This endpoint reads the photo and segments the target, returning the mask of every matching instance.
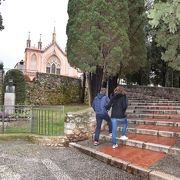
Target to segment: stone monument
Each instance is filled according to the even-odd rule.
[[[15,86],[13,84],[13,79],[12,81],[10,78],[9,83],[6,87],[5,91],[4,100],[5,113],[9,114],[13,114],[15,110]]]

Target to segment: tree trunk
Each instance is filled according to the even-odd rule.
[[[108,96],[110,97],[112,94],[113,96],[114,90],[117,86],[117,82],[118,76],[116,75],[117,76],[110,77],[108,81]]]
[[[91,88],[92,90],[91,85],[91,73],[86,73],[86,76],[88,88],[88,102],[89,106],[91,106],[92,98],[92,93]]]
[[[101,88],[103,73],[103,69],[101,67],[97,66],[96,69],[96,73],[88,73],[87,77],[89,96],[89,104],[91,105],[94,98],[100,90]]]
[[[87,74],[83,73],[82,87],[82,92],[81,99],[81,103],[84,103],[85,98],[85,94],[86,82],[86,75]]]

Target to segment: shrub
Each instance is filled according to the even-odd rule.
[[[20,70],[14,69],[7,71],[6,76],[5,74],[4,85],[4,89],[5,91],[5,87],[9,84],[9,80],[11,79],[13,80],[13,84],[15,87],[15,93],[16,97],[15,104],[24,104],[25,100],[25,79],[23,74]]]

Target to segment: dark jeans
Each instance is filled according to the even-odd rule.
[[[108,114],[100,115],[102,114],[96,114],[96,125],[95,136],[94,140],[98,142],[99,141],[99,137],[101,129],[101,125],[103,120],[106,120],[108,124],[109,129],[109,133],[112,133],[112,123],[110,118]]]

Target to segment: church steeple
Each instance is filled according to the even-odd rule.
[[[54,27],[54,31],[52,37],[52,43],[55,43],[56,41],[56,36],[55,25]]]
[[[41,36],[41,35],[40,33],[40,38],[38,44],[38,49],[40,49],[41,51],[42,47]]]
[[[27,48],[30,48],[31,46],[30,33],[29,31],[27,43]]]

